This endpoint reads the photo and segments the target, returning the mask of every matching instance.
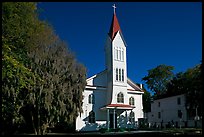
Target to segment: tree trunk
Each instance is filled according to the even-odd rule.
[[[32,124],[35,134],[36,135],[37,135],[37,131],[35,127],[34,120],[34,116],[33,118],[32,112],[30,112],[32,120]]]

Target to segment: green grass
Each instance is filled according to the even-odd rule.
[[[99,132],[103,133],[108,132],[122,132],[129,131],[133,131],[136,129],[128,128],[118,128],[114,129],[112,128],[108,129],[106,128],[102,128],[98,130],[100,131]]]
[[[175,135],[179,134],[182,135],[189,135],[202,134],[202,128],[180,128],[182,129],[178,128],[174,128],[162,129],[150,129],[146,128],[148,129],[140,129],[138,130],[143,130],[158,131],[163,131],[163,133],[165,133]],[[101,133],[116,132],[122,132],[129,131],[133,131],[136,129],[126,128],[118,128],[114,129],[112,128],[108,129],[106,128],[102,128],[98,131]]]
[[[186,134],[202,134],[202,129],[200,128],[180,128],[182,129],[178,128],[170,128],[172,129],[167,129],[161,130],[167,133],[176,134],[181,134],[185,135]]]

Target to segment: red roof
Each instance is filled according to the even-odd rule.
[[[93,85],[87,85],[85,86],[96,87],[106,88],[108,87],[103,86]]]
[[[110,38],[113,40],[117,32],[120,31],[121,32],[120,26],[117,18],[115,12],[113,15],[112,22],[110,27],[109,34]]]
[[[121,104],[110,104],[105,107],[119,107],[132,108],[132,106],[131,105]]]
[[[126,89],[131,91],[135,91],[137,90],[131,89]]]

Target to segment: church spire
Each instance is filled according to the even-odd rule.
[[[115,15],[115,10],[116,8],[115,3],[112,7],[114,8],[114,13]]]
[[[111,39],[113,40],[117,32],[120,31],[121,32],[120,26],[118,20],[116,16],[116,12],[115,11],[116,7],[115,4],[112,6],[114,10],[112,21],[110,28],[109,33],[108,33]]]

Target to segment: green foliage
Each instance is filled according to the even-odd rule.
[[[151,111],[151,95],[143,86],[143,89],[144,93],[142,97],[143,103],[143,112],[145,112],[146,113]]]
[[[35,77],[40,81],[39,77],[34,75],[34,73],[25,65],[29,60],[26,54],[26,47],[25,43],[29,37],[28,33],[32,27],[32,18],[35,13],[34,6],[35,8],[35,3],[17,3],[19,2],[14,3],[4,2],[2,5],[2,111],[3,123],[4,127],[9,133],[13,132],[14,125],[21,123],[23,120],[21,116],[19,115],[19,111],[22,105],[25,98],[23,98],[21,91],[33,84],[32,78]],[[28,90],[23,92],[29,92]]]
[[[153,94],[154,99],[157,99],[176,95],[185,94],[186,98],[186,108],[187,108],[189,112],[195,112],[196,107],[198,111],[198,115],[200,116],[202,111],[202,88],[201,68],[201,64],[199,64],[192,68],[191,68],[184,72],[180,72],[175,75],[170,71],[174,68],[170,66],[159,65],[158,67],[157,67],[148,71],[148,75],[143,78],[146,82],[149,88],[155,92],[154,96]],[[146,91],[143,96],[143,99],[144,111],[147,111],[148,106],[151,96],[150,98]]]
[[[176,95],[185,94],[186,98],[186,108],[187,108],[189,112],[195,112],[196,107],[198,111],[198,115],[200,116],[202,111],[202,88],[201,68],[201,64],[199,64],[192,68],[191,68],[184,72],[180,72],[175,75],[170,71],[174,68],[171,66],[159,65],[159,66],[155,68],[148,71],[148,76],[145,76],[143,79],[151,90],[155,92],[154,96],[153,94],[154,99],[157,99]],[[143,99],[144,111],[147,111],[150,99],[149,94],[145,94],[148,92],[144,92]]]
[[[149,89],[151,89],[155,94],[156,95],[158,96],[166,93],[167,89],[166,90],[166,86],[171,79],[172,79],[173,75],[174,75],[172,71],[174,68],[173,66],[161,65],[157,66],[157,67],[150,70],[148,70],[148,75],[142,78],[146,83]]]
[[[100,133],[104,133],[109,131],[108,128],[100,128],[99,131]]]
[[[74,123],[75,119],[82,110],[81,105],[82,107],[82,92],[85,87],[86,71],[83,65],[77,63],[74,59],[73,55],[69,53],[66,49],[66,45],[58,39],[51,47],[51,44],[47,50],[41,49],[35,54],[35,58],[32,58],[37,62],[39,62],[39,65],[36,70],[40,76],[44,78],[44,82],[42,86],[42,92],[40,89],[36,88],[40,93],[39,95],[41,98],[40,102],[33,102],[34,104],[37,103],[43,104],[43,108],[47,111],[48,115],[46,118],[47,124],[50,126],[54,126],[57,122],[61,122]],[[34,101],[38,99],[34,98]]]
[[[20,127],[27,129],[36,134],[44,134],[47,128],[55,126],[60,122],[72,127],[79,112],[82,112],[82,93],[86,84],[86,70],[84,66],[76,61],[74,56],[67,48],[67,44],[62,41],[54,32],[52,27],[45,22],[38,20],[36,3],[30,2],[4,2],[2,6],[2,112],[4,131],[11,134]]]
[[[185,72],[181,72],[177,73],[171,81],[167,86],[168,91],[167,94],[167,95],[171,95],[186,94],[186,106],[190,107],[188,108],[190,109],[194,109],[197,107],[199,107],[199,110],[201,110],[202,98],[202,86],[201,69],[201,65],[199,64],[194,67],[189,69]]]

